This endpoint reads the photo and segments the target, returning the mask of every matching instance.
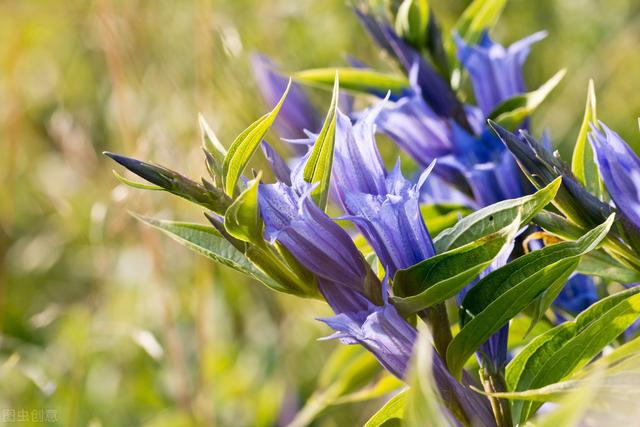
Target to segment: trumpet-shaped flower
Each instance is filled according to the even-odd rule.
[[[532,44],[546,37],[546,32],[538,32],[514,43],[506,48],[492,40],[486,30],[482,35],[480,41],[476,46],[468,44],[458,36],[455,37],[458,51],[458,57],[463,66],[469,73],[478,105],[485,116],[489,116],[500,103],[518,94],[525,92],[526,88],[524,82],[522,68],[529,53]]]
[[[387,266],[391,278],[398,269],[406,268],[434,255],[434,251],[431,238],[422,218],[419,206],[420,188],[426,179],[433,165],[423,173],[416,184],[411,183],[402,176],[399,164],[388,174],[381,160],[374,138],[376,117],[382,109],[382,105],[377,105],[354,124],[345,116],[339,112],[336,132],[335,165],[333,172],[335,192],[348,215],[344,217],[353,221],[374,249],[383,265]]]
[[[589,139],[592,145],[601,176],[607,190],[618,209],[636,230],[640,230],[640,159],[621,137],[600,121],[601,130],[592,124]]]

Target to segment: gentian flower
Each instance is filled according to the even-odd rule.
[[[469,45],[457,35],[454,36],[456,43],[460,62],[469,73],[476,98],[477,103],[484,115],[488,117],[499,104],[512,97],[526,91],[523,77],[522,68],[529,53],[532,44],[546,37],[546,32],[538,32],[514,43],[507,48],[495,42],[491,39],[487,30],[484,30],[478,45]]]
[[[385,278],[383,289],[383,306],[377,306],[368,304],[364,310],[356,312],[344,312],[330,318],[319,318],[337,332],[325,339],[339,338],[343,344],[359,344],[368,349],[388,371],[400,378],[405,376],[413,351],[413,347],[417,339],[417,331],[404,320],[387,300],[387,282]],[[474,423],[473,425],[494,426],[495,422],[487,399],[459,383],[448,371],[440,356],[434,350],[432,364],[432,370],[435,381],[442,396],[446,400],[453,400]],[[471,382],[470,377],[466,377],[462,380],[467,384]]]
[[[387,272],[392,278],[398,269],[406,268],[434,255],[433,245],[419,208],[420,189],[434,165],[424,171],[415,185],[411,183],[402,176],[399,163],[389,174],[383,164],[375,142],[375,120],[383,106],[384,101],[368,111],[353,125],[348,117],[338,111],[334,156],[336,162],[333,172],[335,193],[348,215],[342,218],[351,219],[374,249],[383,265],[388,268]]]
[[[600,121],[601,130],[593,124],[588,136],[593,148],[601,177],[607,190],[618,210],[624,217],[629,226],[627,229],[633,228],[636,233],[640,230],[640,159],[622,138]]]

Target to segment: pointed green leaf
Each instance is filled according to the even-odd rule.
[[[511,224],[516,217],[520,215],[522,225],[527,224],[533,216],[553,199],[561,183],[561,178],[558,178],[534,194],[515,199],[505,200],[479,210],[462,219],[453,227],[443,231],[434,239],[434,245],[438,254],[459,247],[504,228]]]
[[[517,128],[527,117],[531,115],[551,92],[559,83],[566,73],[566,69],[562,69],[536,90],[525,94],[517,95],[503,102],[490,114],[489,119],[493,120],[506,129],[513,130]]]
[[[404,315],[414,313],[444,301],[455,295],[487,267],[493,260],[514,238],[520,226],[520,216],[516,216],[511,224],[504,228],[468,244],[437,255],[407,269],[399,270],[395,275],[393,284],[396,297],[392,298],[393,305]]]
[[[610,280],[616,281],[622,283],[627,283],[640,282],[640,273],[625,266],[602,250],[597,250],[589,253],[582,257],[580,264],[576,270],[578,273],[595,276]]]
[[[252,124],[239,135],[234,141],[230,147],[224,159],[223,168],[224,184],[225,192],[229,195],[233,197],[236,184],[242,173],[250,158],[258,147],[261,141],[274,122],[287,95],[292,82],[290,79],[287,87],[281,98],[272,111],[266,114]]]
[[[506,4],[507,0],[474,0],[464,11],[455,25],[453,31],[459,34],[462,39],[469,43],[476,43],[480,38],[483,31],[489,29],[494,26]]]
[[[114,176],[122,183],[132,188],[147,190],[156,191],[165,191],[164,188],[156,185],[150,184],[141,183],[130,180],[119,174],[117,171],[113,170]]]
[[[163,232],[185,246],[215,261],[248,275],[275,290],[286,292],[290,292],[279,283],[265,274],[253,265],[246,256],[227,241],[212,227],[199,224],[155,219],[134,215],[138,219],[144,223]]]
[[[559,243],[528,254],[513,261],[483,278],[467,293],[460,308],[460,319],[462,327],[449,346],[447,352],[447,364],[453,375],[459,375],[468,358],[494,333],[506,324],[517,314],[550,289],[555,292],[562,287],[566,280],[578,265],[580,256],[594,249],[606,235],[613,221],[613,214],[607,221],[589,232],[577,241]]]
[[[593,80],[589,80],[585,111],[579,134],[573,151],[571,168],[574,175],[585,188],[591,193],[602,199],[603,191],[603,185],[599,175],[597,166],[595,162],[593,151],[588,141],[587,136],[589,132],[591,123],[597,123],[596,110],[596,99]]]
[[[404,415],[409,389],[405,389],[394,396],[390,399],[365,423],[364,427],[388,427],[400,425]]]
[[[398,94],[409,88],[409,81],[403,76],[398,76],[379,72],[374,70],[363,68],[318,68],[298,72],[293,75],[293,78],[303,83],[327,88],[331,88],[335,82],[336,70],[340,76],[339,83],[341,89],[364,93],[377,92],[384,94],[389,91],[393,93]]]
[[[318,206],[323,210],[326,206],[328,196],[333,158],[336,124],[339,81],[338,75],[336,72],[335,77],[332,100],[323,126],[315,142],[311,153],[305,165],[303,173],[304,180],[313,184],[317,183],[316,187],[312,190],[311,195]]]
[[[562,324],[535,339],[507,365],[506,376],[507,389],[511,391],[522,391],[540,387],[557,382],[584,366],[633,323],[640,315],[640,288],[636,287],[610,296],[596,303],[583,312],[573,321]],[[537,406],[530,403],[515,402],[513,409],[516,418],[525,421]]]
[[[243,241],[261,244],[264,242],[262,235],[263,229],[263,224],[260,215],[258,205],[258,189],[261,178],[261,171],[255,178],[249,182],[246,190],[241,193],[227,210],[225,214],[224,226],[228,233],[234,237]]]

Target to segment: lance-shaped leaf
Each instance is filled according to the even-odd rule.
[[[103,153],[132,172],[164,190],[207,208],[217,213],[223,213],[231,203],[230,198],[222,191],[210,186],[206,187],[202,184],[195,182],[184,176],[163,166],[145,162],[108,152]],[[156,188],[147,188],[143,185],[138,184],[134,187],[148,189],[158,189]]]
[[[383,96],[389,91],[393,94],[400,94],[410,87],[409,82],[406,77],[383,73],[373,70],[365,68],[327,68],[309,69],[295,73],[292,77],[301,82],[322,87],[330,88],[334,85],[336,72],[340,75],[339,82],[340,88],[357,92],[374,93]]]
[[[535,214],[552,201],[561,183],[560,179],[556,179],[534,194],[515,199],[505,200],[479,210],[462,219],[455,226],[441,232],[434,240],[434,245],[438,254],[462,246],[506,227],[519,215],[521,224],[527,224]]]
[[[216,186],[221,185],[222,183],[223,169],[223,163],[227,153],[226,149],[219,140],[201,113],[198,117],[202,145],[206,158],[207,168]]]
[[[274,122],[286,97],[291,85],[291,80],[290,80],[284,93],[281,98],[272,111],[266,114],[253,123],[236,138],[230,147],[224,160],[223,167],[224,187],[227,194],[233,197],[236,184],[249,160],[258,147],[261,141]]]
[[[606,235],[613,221],[612,215],[607,221],[589,232],[577,241],[559,243],[525,255],[492,272],[478,282],[466,295],[460,308],[461,331],[456,335],[447,350],[447,364],[453,375],[459,375],[468,358],[494,333],[506,324],[516,315],[547,291],[559,292],[566,280],[578,265],[581,255],[593,250]]]
[[[640,288],[635,287],[608,297],[596,303],[576,317],[574,321],[564,323],[533,340],[508,364],[505,377],[508,391],[521,391],[540,387],[557,382],[584,366],[640,317]],[[515,419],[524,421],[539,405],[528,402],[516,402],[513,407]]]
[[[428,0],[404,0],[400,5],[397,11],[395,19],[395,30],[397,34],[414,47],[419,50],[423,49],[427,40],[427,31],[429,23],[430,11]]]
[[[471,44],[476,43],[480,38],[483,31],[492,27],[496,22],[503,10],[507,0],[474,0],[464,11],[454,26],[454,33],[459,34],[462,39]]]
[[[622,283],[627,283],[640,282],[640,273],[622,264],[602,250],[597,250],[589,253],[582,257],[580,264],[575,272],[587,275],[596,276],[606,279],[616,281]]]
[[[596,110],[596,98],[593,80],[589,80],[586,104],[584,116],[572,156],[572,164],[571,168],[573,173],[580,183],[591,193],[602,199],[603,191],[603,183],[599,176],[598,169],[595,160],[593,151],[588,141],[588,135],[591,123],[597,123]]]
[[[394,279],[394,291],[397,296],[391,300],[401,314],[406,315],[417,312],[441,302],[455,295],[466,285],[481,273],[508,244],[512,241],[520,227],[521,220],[518,214],[507,227],[465,245],[437,255],[411,267],[397,272]]]
[[[323,126],[317,137],[310,155],[305,165],[303,172],[303,177],[305,181],[313,184],[317,184],[311,193],[311,197],[321,209],[325,208],[327,203],[334,152],[339,82],[338,72],[335,76],[333,92],[331,103]]]
[[[409,393],[410,389],[405,389],[394,396],[389,400],[365,423],[364,427],[379,427],[391,425],[399,425],[403,419]]]
[[[564,68],[557,73],[535,91],[515,96],[503,102],[490,114],[489,118],[494,120],[503,127],[513,130],[523,123],[524,120],[532,114],[559,83],[567,72]]]
[[[289,292],[284,285],[274,280],[255,267],[249,259],[239,250],[226,240],[212,227],[200,224],[154,219],[136,215],[134,216],[144,223],[163,232],[185,246],[213,260],[258,280],[270,288],[282,292]]]
[[[258,188],[261,177],[261,171],[255,178],[249,182],[246,190],[241,193],[227,210],[225,213],[224,226],[228,233],[234,237],[243,241],[259,244],[263,244],[263,224],[260,216],[258,204]]]

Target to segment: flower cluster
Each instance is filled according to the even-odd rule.
[[[327,338],[360,345],[374,355],[385,370],[402,380],[409,379],[418,333],[414,323],[419,319],[428,325],[432,342],[431,375],[445,419],[456,425],[504,426],[527,421],[540,405],[501,397],[500,392],[515,393],[546,386],[574,374],[620,335],[632,340],[640,307],[635,286],[610,295],[599,284],[615,281],[629,286],[640,271],[640,160],[620,137],[601,123],[592,123],[579,142],[582,153],[589,139],[597,162],[590,165],[583,155],[576,160],[598,172],[616,208],[607,203],[604,192],[594,195],[545,144],[538,144],[528,133],[531,112],[560,79],[558,75],[533,92],[526,92],[522,68],[532,45],[546,36],[538,32],[505,48],[490,38],[488,28],[473,32],[489,12],[464,15],[446,43],[428,3],[407,1],[391,14],[358,5],[356,15],[374,42],[396,63],[402,75],[379,73],[356,60],[335,74],[332,102],[324,120],[302,87],[281,75],[267,57],[256,54],[253,59],[256,80],[265,101],[274,109],[251,125],[226,149],[202,119],[203,143],[211,178],[196,182],[164,167],[109,153],[114,160],[158,187],[206,208],[211,227],[197,226],[207,234],[209,245],[180,232],[180,223],[164,229],[194,247],[282,292],[325,300],[336,315],[320,319],[335,332]],[[385,134],[416,163],[418,174],[404,174],[399,159],[391,169],[383,162],[376,135]],[[525,349],[515,355],[508,325],[525,321],[532,328],[542,323],[545,334],[524,340]],[[276,182],[242,175],[250,159],[260,146]],[[287,161],[264,139],[272,124],[297,155]],[[318,69],[297,73],[296,80],[326,85],[334,70]],[[340,87],[378,98],[361,112],[353,108],[355,95],[340,94]],[[586,349],[572,352],[571,344],[586,332],[601,337]],[[474,93],[464,98],[459,76],[468,76]],[[615,326],[606,330],[593,313],[610,317]],[[560,356],[566,359],[562,368],[542,369]],[[540,373],[526,371],[531,357]],[[552,202],[560,213],[543,209]],[[468,360],[476,354],[479,370]]]

